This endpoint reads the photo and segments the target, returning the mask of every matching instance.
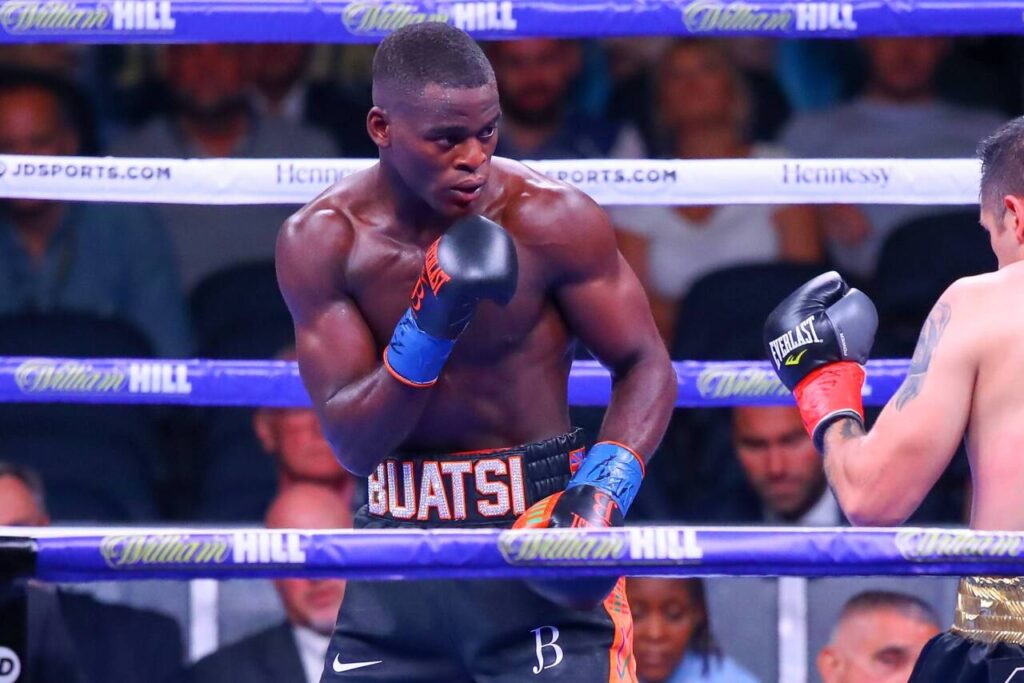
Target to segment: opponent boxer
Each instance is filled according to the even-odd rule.
[[[1024,531],[1024,468],[1020,465],[1024,434],[1024,394],[1019,385],[1024,372],[1024,299],[1024,147],[1024,118],[1011,121],[982,143],[981,224],[988,233],[999,265],[998,272],[957,280],[939,299],[925,323],[906,378],[869,433],[865,431],[861,397],[865,364],[878,320],[873,306],[864,294],[848,287],[835,272],[820,276],[791,294],[769,317],[763,334],[767,350],[781,381],[795,393],[805,426],[824,455],[827,476],[849,521],[859,525],[895,525],[905,521],[940,476],[966,432],[974,489],[971,517],[972,529]],[[926,645],[910,681],[1017,683],[1024,670],[1024,580],[978,578],[962,579],[954,627]]]
[[[373,107],[367,116],[367,131],[379,149],[380,163],[340,181],[293,216],[281,230],[277,255],[279,281],[295,322],[300,372],[340,462],[355,474],[368,475],[368,505],[356,516],[357,527],[467,526],[556,525],[620,524],[640,484],[645,462],[663,436],[676,392],[676,378],[637,280],[617,251],[612,229],[604,213],[582,193],[506,159],[492,158],[501,111],[493,73],[480,48],[465,34],[444,24],[428,23],[399,29],[381,42],[373,62]],[[531,588],[518,582],[443,581],[435,582],[350,582],[322,681],[486,682],[541,681],[635,681],[629,614],[620,582],[560,582]],[[570,430],[567,401],[569,371],[577,338],[612,371],[613,392],[598,441],[587,453],[579,431]]]

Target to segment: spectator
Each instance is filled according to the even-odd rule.
[[[760,503],[759,508],[750,518],[735,521],[757,521],[804,526],[836,526],[843,523],[841,511],[827,483],[821,459],[804,427],[798,409],[790,406],[738,407],[733,409],[733,445],[748,483],[755,492]]]
[[[123,204],[77,203],[19,198],[0,202],[0,314],[64,310],[121,318],[141,329],[159,355],[182,358],[191,351],[190,334],[170,244],[156,214],[141,207]],[[56,76],[40,72],[4,69],[0,73],[0,154],[74,155],[80,152],[80,142],[90,123],[75,87]]]
[[[949,47],[948,39],[934,37],[872,38],[861,43],[869,63],[868,81],[861,94],[849,103],[796,117],[783,133],[782,142],[794,156],[809,158],[891,158],[972,157],[978,140],[992,132],[1002,121],[997,113],[960,107],[940,101],[935,85],[936,72]],[[830,254],[838,266],[851,276],[866,278],[872,276],[883,241],[894,228],[910,219],[935,211],[935,207],[915,206],[868,206],[836,205],[823,208],[822,215]]]
[[[186,671],[183,681],[191,683],[220,683],[224,681],[245,681],[249,683],[317,683],[320,679],[328,646],[345,590],[345,581],[338,579],[282,579],[275,581],[287,618],[284,622],[226,647],[203,659]],[[352,527],[352,517],[348,508],[333,489],[310,483],[298,483],[283,490],[269,507],[266,519],[267,528],[303,528],[326,529],[348,528]]]
[[[610,213],[619,231],[621,251],[637,273],[648,293],[657,324],[667,342],[672,338],[677,311],[691,284],[699,277],[721,267],[745,263],[778,261],[817,262],[822,256],[815,214],[808,206],[745,206],[691,207],[651,206],[620,208]],[[742,78],[720,42],[705,40],[679,40],[666,52],[660,67],[658,81],[658,106],[670,156],[687,159],[764,157],[778,155],[762,145],[750,144],[745,132],[748,127],[748,105]]]
[[[338,151],[343,157],[377,157],[377,149],[366,132],[365,121],[371,102],[357,103],[348,98],[340,87],[323,80],[311,81],[308,75],[313,46],[300,43],[252,44],[244,47],[250,87],[249,99],[254,109],[265,117],[283,119],[294,125],[304,124],[321,129],[333,137]]]
[[[333,156],[336,152],[333,142],[319,131],[279,119],[257,117],[246,101],[242,47],[233,45],[193,44],[166,46],[164,77],[175,108],[172,114],[154,120],[123,138],[113,151],[120,156],[272,158]],[[202,278],[222,268],[239,263],[272,259],[277,230],[295,207],[259,205],[224,206],[164,204],[159,209],[174,241],[185,286],[190,289]],[[311,196],[322,188],[310,187]]]
[[[73,643],[77,661],[85,675],[85,679],[93,683],[152,683],[166,680],[181,669],[183,658],[183,646],[179,626],[172,618],[147,610],[102,602],[89,595],[58,588],[55,592],[60,614]],[[49,524],[42,481],[31,468],[0,462],[0,526],[45,526]],[[53,599],[39,599],[41,605]],[[49,587],[37,589],[53,593]]]
[[[639,134],[634,128],[584,116],[571,106],[571,87],[581,68],[582,58],[580,45],[575,42],[550,39],[528,39],[490,44],[488,54],[494,69],[501,97],[502,117],[496,155],[519,159],[640,158],[647,156]]]
[[[913,596],[892,592],[868,591],[851,598],[845,605],[835,626],[829,643],[818,654],[817,667],[824,683],[907,683],[921,650],[928,640],[939,633],[940,629],[937,616],[928,604]]]
[[[703,582],[697,578],[679,579],[630,577],[627,582],[627,594],[634,621],[634,648],[638,676],[643,683],[682,683],[703,682],[726,683],[756,683],[757,679],[733,660],[722,654],[711,629]]]

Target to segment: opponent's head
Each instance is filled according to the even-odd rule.
[[[347,503],[332,488],[309,483],[297,483],[282,488],[270,506],[266,516],[266,527],[273,528],[343,529],[352,527],[352,516]],[[332,634],[345,589],[345,581],[341,579],[279,579],[274,582],[289,620],[292,624],[305,627],[324,635]]]
[[[382,166],[396,177],[406,190],[436,212],[446,216],[457,216],[472,212],[471,205],[481,194],[489,173],[489,165],[497,140],[497,124],[500,108],[493,70],[479,46],[465,33],[444,23],[430,22],[405,27],[392,33],[380,43],[373,60],[373,107],[368,114],[367,127],[369,134],[379,149]]]
[[[658,111],[664,125],[671,134],[678,135],[727,121],[732,122],[737,133],[744,133],[749,122],[750,112],[750,98],[742,75],[723,42],[718,40],[689,38],[675,41],[662,57],[658,71]]]
[[[938,619],[932,608],[919,598],[904,594],[882,591],[868,591],[855,596],[846,603],[834,628],[829,643],[818,653],[817,666],[824,683],[906,683],[921,650],[927,641],[940,631]]]
[[[796,521],[820,499],[827,485],[821,459],[803,425],[798,408],[789,406],[753,407],[736,407],[733,412],[733,442],[736,453],[747,479],[767,509],[783,520]]]
[[[639,678],[649,683],[660,683],[669,680],[688,650],[704,659],[705,673],[709,666],[711,657],[721,656],[710,630],[703,582],[699,579],[632,577],[627,580],[627,596],[634,622],[634,650]]]
[[[488,48],[488,53],[494,68],[501,95],[501,102],[505,116],[525,126],[547,126],[557,124],[565,108],[571,84],[582,66],[582,56],[579,44],[573,41],[549,39],[526,39],[492,43]]]
[[[991,244],[1000,268],[1024,259],[1024,117],[1018,117],[1005,124],[980,144],[978,153],[982,163],[982,172],[980,196],[980,222],[989,235]]]
[[[46,510],[42,480],[34,470],[25,466],[0,461],[0,526],[47,526],[51,521]]]
[[[935,95],[934,85],[935,77],[942,60],[948,52],[949,40],[939,37],[886,37],[866,39],[863,44],[869,63],[867,91],[870,96],[892,103],[909,103],[927,100]]]

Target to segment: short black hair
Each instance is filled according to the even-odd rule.
[[[378,88],[393,89],[403,95],[418,95],[429,83],[451,88],[478,88],[495,82],[495,76],[490,63],[479,45],[466,33],[443,22],[426,22],[406,26],[391,33],[378,46],[372,63],[373,91],[374,103],[380,105]]]
[[[982,163],[982,172],[980,194],[980,200],[983,208],[996,208],[1005,195],[1024,196],[1024,117],[1018,117],[1005,124],[981,142],[978,148],[978,155]]]
[[[915,596],[894,591],[876,590],[867,590],[856,595],[846,602],[838,619],[837,624],[854,615],[885,609],[894,611],[914,621],[941,628],[939,618],[930,604]]]
[[[54,100],[63,123],[77,134],[80,154],[96,155],[99,151],[96,116],[88,96],[72,81],[60,75],[44,70],[18,66],[1,66],[0,71],[0,95],[27,89],[36,89],[48,93]]]

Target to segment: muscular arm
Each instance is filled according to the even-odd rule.
[[[299,370],[325,433],[342,465],[356,475],[366,476],[407,437],[424,410],[432,390],[405,386],[393,378],[383,366],[374,340],[357,306],[344,292],[343,266],[351,248],[351,228],[334,211],[320,211],[301,218],[292,218],[283,227],[277,242],[277,268],[279,284],[294,320]]]
[[[563,206],[550,212],[551,227],[563,238],[553,252],[557,261],[556,268],[564,274],[556,285],[555,296],[571,328],[581,341],[612,374],[613,389],[599,438],[623,443],[647,458],[654,452],[665,432],[677,392],[677,380],[666,350],[656,328],[643,290],[638,280],[617,249],[614,232],[604,212],[587,198],[574,193]]]
[[[977,364],[968,336],[971,326],[963,321],[970,314],[955,284],[936,304],[924,325],[905,382],[887,405],[874,426],[867,435],[853,420],[839,420],[828,429],[825,438],[825,467],[830,482],[845,513],[852,523],[860,525],[892,525],[902,523],[917,507],[945,469],[963,436],[969,415]]]

